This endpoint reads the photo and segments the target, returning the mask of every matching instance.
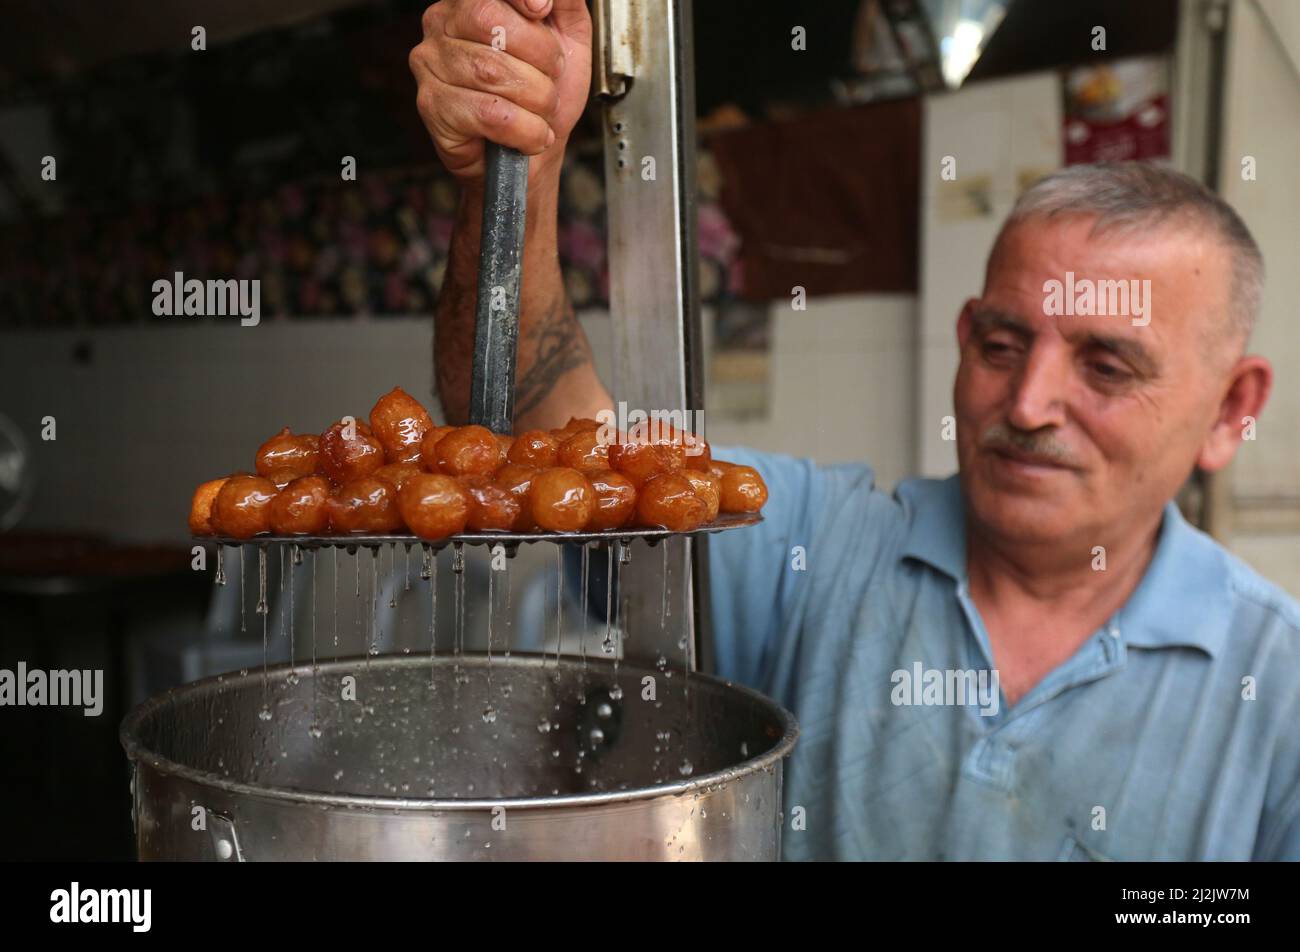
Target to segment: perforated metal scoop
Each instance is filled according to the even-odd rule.
[[[437,540],[427,540],[412,534],[369,534],[361,533],[320,536],[288,535],[260,535],[247,539],[218,536],[194,536],[194,541],[218,543],[231,546],[278,544],[292,544],[307,548],[324,547],[373,547],[390,544],[425,545],[438,549],[453,543],[491,546],[501,544],[512,550],[522,544],[540,542],[565,543],[580,543],[643,540],[652,545],[669,536],[706,534],[755,525],[763,520],[758,513],[721,514],[715,521],[704,524],[687,533],[675,533],[663,528],[623,527],[610,530],[570,532],[465,532]]]

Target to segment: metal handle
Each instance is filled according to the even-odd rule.
[[[520,291],[528,180],[528,157],[513,149],[488,142],[486,149],[486,169],[477,294],[475,342],[469,422],[503,433],[512,433]]]
[[[236,831],[234,821],[231,816],[205,808],[207,828],[210,836],[217,862],[246,862]]]

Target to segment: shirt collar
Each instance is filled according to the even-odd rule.
[[[911,479],[899,483],[897,493],[910,517],[909,526],[901,556],[915,558],[934,567],[960,582],[966,579],[966,541],[965,508],[958,473],[943,480]]]
[[[1222,648],[1230,622],[1232,597],[1230,566],[1223,549],[1205,534],[1188,524],[1172,500],[1166,506],[1153,557],[1137,587],[1116,616],[1122,639],[1130,646],[1146,648],[1196,647],[1213,656]],[[913,479],[900,483],[896,492],[909,516],[909,526],[900,557],[920,560],[963,584],[967,580],[965,507],[958,474],[943,480]]]

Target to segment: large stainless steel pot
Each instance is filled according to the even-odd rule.
[[[136,835],[140,859],[246,860],[433,859],[777,859],[780,851],[782,762],[795,744],[797,729],[790,713],[755,692],[702,675],[621,666],[616,673],[609,662],[469,656],[458,658],[382,657],[303,666],[229,675],[189,684],[143,703],[124,720],[120,736],[132,765]]]

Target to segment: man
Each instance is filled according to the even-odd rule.
[[[982,296],[967,302],[956,323],[962,356],[954,390],[960,474],[945,481],[908,480],[892,496],[876,491],[867,466],[822,467],[782,456],[727,452],[764,473],[772,494],[761,527],[715,538],[711,551],[713,619],[720,673],[763,690],[795,711],[804,733],[788,768],[785,847],[788,858],[965,859],[1300,859],[1300,605],[1185,522],[1171,500],[1197,465],[1211,472],[1226,467],[1271,389],[1271,365],[1244,352],[1263,282],[1260,252],[1236,213],[1199,185],[1171,171],[1133,164],[1066,170],[1024,194],[990,254]],[[551,427],[611,406],[561,284],[555,241],[555,206],[562,149],[587,97],[591,27],[582,0],[443,0],[425,13],[425,39],[411,54],[422,114],[442,158],[463,184],[463,201],[436,323],[437,383],[450,421],[466,417],[485,136],[532,154],[519,358],[518,427]],[[497,27],[507,39],[505,51],[490,48]]]

